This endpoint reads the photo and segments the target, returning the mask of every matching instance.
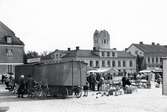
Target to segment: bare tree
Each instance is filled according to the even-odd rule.
[[[27,59],[33,58],[37,58],[41,56],[37,53],[39,52],[33,51],[28,51],[28,52],[24,54],[24,63],[27,63]]]

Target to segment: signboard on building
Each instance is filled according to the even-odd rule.
[[[163,59],[163,77],[162,90],[162,95],[167,95],[167,57],[166,57],[164,58]]]
[[[27,63],[40,63],[41,59],[39,58],[30,58],[32,59],[27,59]]]

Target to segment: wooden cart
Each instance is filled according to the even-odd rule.
[[[23,75],[25,76],[25,80],[26,79],[30,76],[37,82],[41,82],[45,85],[47,85],[48,91],[47,90],[47,95],[53,96],[64,97],[64,98],[71,95],[75,95],[76,97],[80,97],[82,93],[82,88],[86,83],[86,74],[87,66],[85,63],[77,61],[68,61],[70,62],[65,62],[54,64],[33,64],[19,65],[15,67],[15,75],[16,81],[18,81],[20,76]],[[41,89],[36,89],[39,91],[39,95],[41,95],[40,90],[41,92],[45,91]],[[46,93],[43,94],[46,95]]]

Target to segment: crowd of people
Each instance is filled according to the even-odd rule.
[[[122,94],[122,92],[126,94],[128,94],[132,93],[132,92],[137,90],[137,88],[151,88],[151,81],[153,80],[154,83],[156,83],[156,87],[160,87],[159,86],[162,81],[162,76],[158,73],[146,74],[142,73],[130,74],[125,74],[118,80],[114,80],[114,77],[118,77],[110,74],[91,73],[90,73],[87,78],[88,86],[89,89],[93,91],[107,91],[108,94],[112,94],[112,96],[114,91],[116,95],[119,94]],[[120,90],[122,90],[121,93],[120,92]]]
[[[30,75],[25,79],[24,75],[21,75],[17,83],[19,86],[17,90],[18,97],[21,98],[19,97],[23,98],[25,93],[26,95],[27,93],[28,97],[30,97],[43,95],[47,95],[43,93],[46,93],[46,89],[48,89],[48,85],[44,82],[43,81],[39,81],[39,82],[34,80]]]
[[[123,94],[118,91],[122,89],[124,93],[126,92],[127,88],[131,86],[131,83],[129,78],[125,75],[122,77],[118,77],[118,80],[114,80],[114,78],[111,74],[107,74],[93,73],[95,74],[91,73],[90,74],[87,78],[88,86],[89,89],[93,91],[103,91],[108,92],[106,93],[112,95],[114,90],[115,94]]]
[[[34,80],[33,79],[31,76],[29,76],[26,78],[25,79],[24,75],[21,75],[18,80],[15,80],[15,78],[13,74],[3,74],[1,78],[1,83],[4,84],[5,84],[6,88],[4,89],[6,89],[13,92],[14,94],[15,92],[18,96],[18,98],[23,98],[26,93],[27,95],[32,97],[35,93],[37,91],[42,91],[39,89],[43,88],[47,88],[47,84],[46,86],[42,81],[40,82],[38,82]]]
[[[6,85],[6,89],[11,90],[13,90],[15,86],[15,84],[14,75],[12,74],[2,74],[1,79],[1,83]]]

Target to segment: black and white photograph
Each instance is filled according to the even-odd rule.
[[[167,0],[0,0],[0,112],[167,112]]]

